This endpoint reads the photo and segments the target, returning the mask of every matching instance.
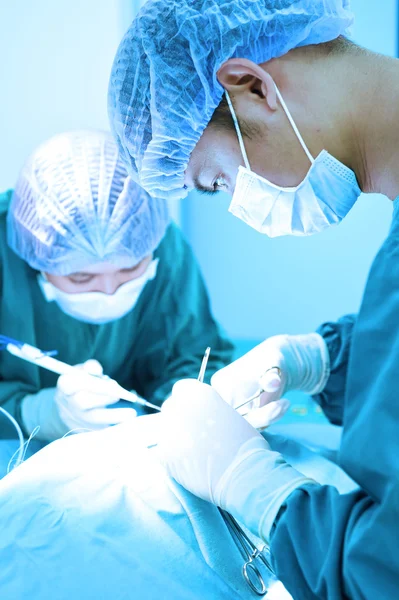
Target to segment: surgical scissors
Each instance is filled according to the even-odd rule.
[[[263,577],[255,561],[260,561],[267,569],[271,575],[274,575],[272,568],[264,553],[266,546],[259,550],[253,543],[235,519],[227,512],[219,508],[220,513],[237,544],[242,555],[246,560],[242,568],[242,573],[246,582],[253,592],[259,596],[264,596],[268,590]],[[203,382],[211,349],[209,346],[205,352],[198,377],[198,381]],[[241,407],[251,401],[251,399],[246,401]],[[258,395],[264,392],[261,390]]]

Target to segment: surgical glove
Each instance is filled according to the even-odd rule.
[[[286,463],[280,454],[272,451],[264,438],[241,416],[224,401],[212,387],[194,380],[182,380],[175,384],[171,397],[162,407],[162,424],[158,446],[160,457],[169,474],[194,494],[223,508],[248,527],[255,534],[267,541],[276,515],[288,496],[298,487],[313,482]]]
[[[22,403],[22,418],[25,429],[30,433],[35,427],[39,425],[38,439],[45,439],[50,441],[61,437],[70,431],[81,430],[93,430],[100,429],[129,420],[135,417],[137,413],[133,408],[106,408],[118,402],[119,398],[103,395],[86,390],[79,376],[79,371],[82,369],[93,375],[102,376],[102,366],[96,360],[90,360],[85,363],[75,367],[77,373],[69,373],[59,377],[56,388],[49,388],[41,391],[37,394],[25,397]]]
[[[211,384],[224,400],[234,407],[238,407],[251,397],[262,391],[255,401],[243,407],[242,412],[265,407],[248,417],[254,427],[260,427],[262,423],[266,426],[282,416],[289,406],[288,401],[281,397],[286,393],[295,389],[312,395],[319,393],[325,388],[329,375],[329,354],[324,339],[316,333],[305,335],[280,335],[269,338],[242,357],[213,375]]]

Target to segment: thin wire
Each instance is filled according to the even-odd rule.
[[[23,435],[22,429],[12,415],[7,412],[4,408],[0,407],[1,412],[12,424],[16,429],[19,441],[19,445],[18,449],[14,452],[9,461],[7,467],[7,473],[10,473],[11,468],[15,468],[24,462],[26,453],[30,442],[37,433],[41,427],[35,427],[28,439],[25,442]],[[17,456],[14,466],[12,467],[16,454]]]
[[[10,467],[10,464],[16,454],[18,454],[18,458],[17,460],[18,464],[21,462],[23,454],[23,450],[25,442],[24,439],[22,431],[19,425],[12,415],[9,414],[6,410],[1,407],[0,406],[0,411],[6,416],[16,429],[20,444],[19,448],[18,449],[13,455],[9,463],[8,467]]]
[[[28,439],[25,443],[24,454],[23,452],[22,462],[23,460],[24,462],[29,443],[32,439],[36,436],[40,429],[40,426],[36,426],[31,433]]]
[[[82,427],[78,427],[69,431],[63,435],[61,439],[63,439],[77,432],[86,433],[95,431],[95,430],[88,428]]]

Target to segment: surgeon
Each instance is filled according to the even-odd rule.
[[[59,359],[96,375],[106,374],[140,397],[160,406],[170,394],[174,381],[197,374],[205,348],[209,345],[213,348],[210,375],[232,360],[232,346],[221,334],[212,316],[204,283],[192,253],[177,227],[170,222],[166,200],[153,199],[128,177],[111,134],[99,131],[79,131],[55,136],[37,148],[22,169],[14,189],[0,196],[0,249],[1,279],[0,333],[46,351],[57,350]],[[0,355],[0,403],[20,424],[28,436],[39,426],[37,439],[51,441],[73,431],[100,429],[133,418],[140,405],[118,404],[119,399],[82,390],[75,374],[59,376],[2,351]]]
[[[173,0],[148,0],[122,41],[115,60],[109,92],[110,114],[114,132],[131,172],[152,195],[179,196],[193,188],[212,194],[222,189],[232,195],[231,212],[267,236],[315,234],[341,222],[363,192],[381,192],[393,201],[399,193],[399,62],[355,46],[345,35],[353,20],[348,0]],[[276,573],[295,598],[396,598],[399,590],[398,526],[399,520],[399,376],[399,204],[395,200],[391,230],[372,267],[359,314],[322,326],[318,332],[299,337],[281,336],[267,340],[248,355],[215,375],[210,386],[189,380],[177,383],[171,400],[165,403],[163,437],[158,448],[170,474],[195,494],[228,510],[270,545]],[[342,495],[332,486],[320,486],[287,464],[233,407],[255,396],[254,407],[273,401],[291,389],[301,389],[313,395],[331,421],[344,427],[339,463],[358,485],[358,490]],[[274,391],[267,391],[266,379],[274,373]]]

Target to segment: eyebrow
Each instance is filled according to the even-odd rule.
[[[145,259],[142,259],[140,262],[135,265],[131,267],[124,267],[118,270],[121,271],[131,271],[136,270],[141,266]]]

